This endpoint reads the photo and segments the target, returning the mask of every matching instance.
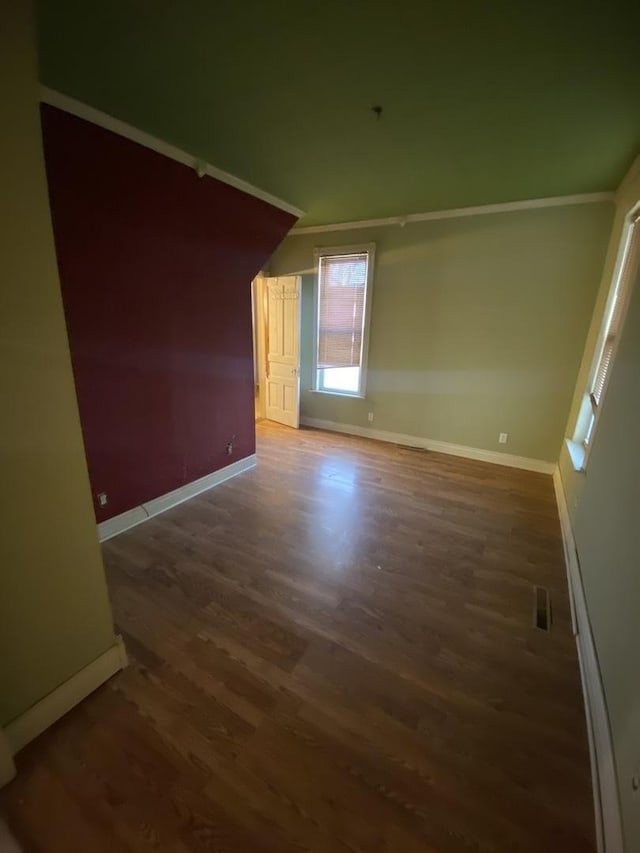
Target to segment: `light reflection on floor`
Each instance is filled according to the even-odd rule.
[[[323,553],[327,568],[342,570],[350,566],[357,547],[359,534],[357,520],[362,511],[362,499],[360,491],[355,488],[357,480],[357,470],[353,460],[336,455],[323,459],[318,470],[317,488],[330,497],[330,501],[323,501],[323,511],[309,530],[310,546],[317,552]],[[331,543],[328,549],[327,541]]]

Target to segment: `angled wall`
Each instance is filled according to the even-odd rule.
[[[73,365],[97,519],[103,521],[215,471],[255,452],[254,397],[250,282],[294,222],[296,217],[210,177],[198,178],[195,170],[56,108],[42,106],[45,154],[57,251]],[[107,506],[99,506],[98,494],[107,494]]]
[[[38,76],[29,2],[4,4],[0,41],[0,110],[2,130],[0,141],[0,369],[2,484],[0,503],[0,725],[7,725],[111,647],[115,640],[93,514],[58,277],[47,194],[38,109]]]

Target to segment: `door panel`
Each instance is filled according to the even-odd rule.
[[[267,278],[268,332],[267,378],[267,418],[297,428],[299,424],[299,340],[300,318],[300,278],[296,276]]]

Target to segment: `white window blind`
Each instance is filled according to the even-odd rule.
[[[360,367],[362,359],[368,266],[369,257],[367,252],[353,254],[320,256],[319,261],[318,325],[317,342],[317,365],[318,369]]]
[[[590,394],[590,398],[594,414],[601,404],[617,343],[622,327],[622,320],[629,293],[637,270],[640,257],[640,231],[637,215],[629,231],[619,275],[614,292],[605,326],[605,335],[601,353],[597,366]]]

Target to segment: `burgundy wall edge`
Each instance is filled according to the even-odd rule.
[[[255,452],[255,433],[250,282],[295,222],[295,217],[215,179],[197,177],[195,171],[119,136],[52,107],[42,105],[43,138],[58,263],[80,413],[97,520],[102,521],[181,486]],[[97,494],[108,495],[107,507],[98,507]],[[235,445],[232,457],[225,452],[228,441]]]

